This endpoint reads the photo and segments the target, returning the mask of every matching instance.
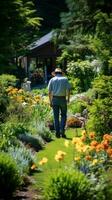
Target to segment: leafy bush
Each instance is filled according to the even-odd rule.
[[[85,176],[85,175],[80,172],[74,170],[68,171],[64,171],[60,170],[56,175],[53,175],[48,183],[47,187],[46,185],[45,194],[46,200],[66,200],[64,199],[71,200],[87,200],[91,199],[90,196],[90,183],[86,177]]]
[[[42,139],[48,142],[52,140],[52,134],[48,127],[46,127],[44,122],[40,121],[42,122],[38,122],[36,126],[37,132],[38,135],[42,137]]]
[[[102,175],[104,186],[104,194],[106,198],[104,199],[110,199],[111,200],[112,198],[112,169],[110,169]]]
[[[28,133],[29,134],[20,134],[19,137],[20,140],[27,145],[27,144],[31,147],[35,149],[37,151],[43,148],[44,142],[42,138],[43,137],[38,136],[40,135],[35,136],[35,137]]]
[[[80,93],[81,89],[82,91],[81,86],[80,79],[79,78],[75,78],[70,76],[69,79],[69,80],[71,87],[71,94]]]
[[[7,107],[9,103],[9,99],[5,89],[1,84],[0,82],[0,121],[3,121],[5,117],[5,113],[7,109]]]
[[[19,147],[11,147],[8,149],[8,153],[14,158],[16,163],[18,167],[19,172],[21,176],[22,177],[29,173],[30,171],[30,169],[32,165],[34,162],[34,155],[30,149],[25,147],[22,143]]]
[[[112,100],[109,98],[104,98],[106,99],[101,100],[103,99],[98,99],[94,101],[93,105],[90,107],[89,112],[89,119],[87,125],[87,127],[91,130],[93,130],[101,135],[107,132],[110,133],[112,130]]]
[[[12,86],[16,86],[16,84],[17,78],[13,75],[6,74],[2,74],[1,76],[0,74],[0,84],[1,82],[2,86],[7,87],[11,85]]]
[[[23,133],[27,132],[27,130],[22,123],[20,123],[15,119],[16,120],[11,121],[13,120],[10,120],[2,124],[1,123],[0,130],[1,128],[1,132],[0,139],[1,137],[0,145],[0,149],[6,151],[7,151],[8,147],[15,145],[16,147],[19,143],[19,142],[17,138],[18,138],[20,134],[25,134]]]
[[[82,113],[85,108],[87,108],[87,103],[84,101],[80,99],[77,99],[69,105],[69,109],[72,114],[78,113]]]
[[[89,120],[87,125],[89,129],[91,129],[98,133],[102,134],[106,132],[111,132],[112,130],[112,97],[111,99],[112,93],[112,76],[102,76],[97,78],[96,78],[94,82],[93,83],[93,94],[94,98],[92,106],[89,109]]]
[[[0,155],[0,197],[3,197],[12,195],[12,194],[17,188],[20,184],[21,180],[20,179],[20,175],[19,175],[17,166],[14,160],[14,159],[10,158],[12,157],[7,154],[8,153],[1,152]]]
[[[69,75],[75,78],[77,78],[78,77],[80,81],[80,83],[79,81],[80,85],[81,91],[86,91],[91,85],[91,83],[94,77],[94,69],[92,67],[90,62],[88,61],[90,60],[83,60],[85,61],[79,60],[76,62],[74,62],[73,60],[71,61],[67,64],[67,71]]]
[[[112,94],[112,76],[106,76],[102,75],[104,76],[100,76],[95,79],[93,83],[93,94],[95,98],[103,99],[109,97],[111,98]]]

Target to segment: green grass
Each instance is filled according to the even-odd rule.
[[[70,129],[66,131],[67,139],[68,139],[70,144],[69,147],[65,147],[65,145],[64,144],[66,139],[60,138],[59,139],[55,138],[52,142],[46,144],[44,149],[38,152],[37,155],[37,164],[38,166],[38,162],[44,157],[46,157],[48,158],[48,162],[45,165],[38,167],[42,170],[39,172],[34,174],[34,178],[36,182],[36,187],[39,188],[43,188],[46,183],[48,179],[52,174],[57,172],[60,167],[69,167],[71,166],[73,162],[74,152],[73,147],[71,143],[72,138],[75,136],[80,134],[80,129]],[[66,152],[66,153],[65,157],[63,161],[57,162],[54,158],[58,150],[60,150]]]

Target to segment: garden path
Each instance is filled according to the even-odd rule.
[[[30,184],[22,188],[22,190],[16,191],[16,193],[13,199],[11,200],[43,200],[43,189],[48,179],[52,174],[57,172],[57,170],[61,167],[68,166],[72,163],[73,157],[73,147],[66,148],[64,144],[65,143],[65,139],[61,138],[58,139],[54,137],[54,140],[46,144],[44,149],[36,153],[37,158],[37,162],[36,164],[38,168],[38,172],[35,172],[29,179]],[[61,150],[67,153],[67,154],[64,160],[61,164],[55,161],[54,157],[58,150]],[[68,129],[66,132],[67,138],[70,142],[71,141],[74,135],[79,134],[80,129]],[[43,157],[47,157],[48,159],[48,163],[47,163],[43,166],[39,166],[39,162]]]

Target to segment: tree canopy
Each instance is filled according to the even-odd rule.
[[[34,37],[36,33],[37,35],[37,31],[40,24],[40,18],[38,17],[35,9],[33,0],[32,1],[22,0],[4,0],[6,1],[1,1],[0,6],[0,11],[1,27],[2,31],[0,31],[0,63],[5,64],[9,64],[9,60],[13,55],[13,57],[17,55],[22,49],[23,51],[25,47]]]
[[[102,0],[98,1],[82,0],[66,0],[68,11],[61,14],[61,25],[62,23],[61,29],[58,30],[58,34],[57,34],[59,46],[62,50],[62,57],[66,57],[75,61],[78,59],[84,60],[88,59],[90,60],[94,60],[94,59],[102,61],[102,67],[103,65],[102,72],[105,74],[111,74],[112,72],[111,68],[112,68],[112,31],[112,1],[106,0],[108,1]]]

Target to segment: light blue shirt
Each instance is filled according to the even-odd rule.
[[[52,78],[49,82],[48,87],[49,93],[50,91],[53,95],[54,96],[66,96],[67,93],[70,89],[71,88],[67,78],[61,75],[56,75],[56,76]]]

